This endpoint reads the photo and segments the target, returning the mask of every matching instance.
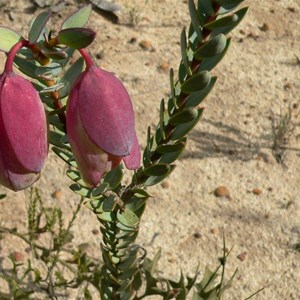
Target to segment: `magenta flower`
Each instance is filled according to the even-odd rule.
[[[38,94],[30,82],[20,76],[12,72],[12,63],[15,54],[21,45],[17,45],[11,51],[8,57],[4,71],[0,76],[0,184],[15,191],[24,189],[32,185],[38,178],[48,152],[47,133],[47,125],[46,118],[43,106]]]
[[[127,168],[132,170],[137,169],[140,165],[140,150],[135,130],[134,115],[133,109],[130,98],[123,84],[114,75],[95,66],[85,52],[81,51],[87,63],[87,69],[79,76],[71,90],[67,107],[67,132],[69,141],[80,172],[85,182],[91,186],[96,187],[105,173],[116,167],[123,160]]]

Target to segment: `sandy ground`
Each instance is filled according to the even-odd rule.
[[[226,294],[224,299],[243,299],[262,287],[267,288],[253,299],[300,300],[300,252],[294,248],[300,241],[300,211],[299,124],[300,52],[300,0],[249,0],[244,3],[250,7],[247,17],[233,33],[231,49],[221,64],[212,72],[219,77],[216,87],[204,102],[205,110],[203,119],[191,134],[186,151],[177,164],[177,169],[163,185],[150,189],[152,195],[142,222],[138,242],[147,249],[150,257],[161,247],[163,255],[159,265],[165,276],[179,277],[181,267],[185,273],[191,274],[199,261],[202,272],[207,264],[213,269],[218,263],[217,258],[222,254],[222,236],[225,232],[227,248],[234,247],[227,263],[228,276],[238,267],[238,274],[233,286]],[[119,24],[114,24],[94,11],[88,25],[97,32],[97,38],[90,51],[97,56],[97,64],[115,73],[123,80],[131,95],[135,106],[137,129],[141,144],[145,144],[147,126],[157,124],[160,99],[168,94],[168,66],[177,68],[180,58],[179,36],[182,27],[188,25],[187,1],[171,0],[128,1],[118,0],[123,8]],[[51,152],[40,181],[35,185],[42,189],[42,195],[47,204],[59,205],[68,216],[79,199],[67,189],[69,182],[64,173],[66,168]],[[23,228],[25,223],[28,191],[14,193],[1,188],[0,192],[7,192],[8,197],[0,202],[0,221],[3,226]],[[1,24],[24,32],[32,16],[31,1],[11,1],[1,6]],[[277,163],[271,149],[273,144],[272,123],[287,113],[291,107],[290,135],[282,164]],[[95,255],[100,255],[98,244],[101,236],[92,234],[92,230],[98,227],[97,221],[90,211],[83,209],[73,229],[77,241],[90,241]],[[1,257],[14,250],[25,251],[16,239],[6,237],[1,243]],[[231,196],[218,198],[213,193],[218,186],[226,186]],[[81,5],[81,1],[65,1],[71,5],[61,13],[64,17]],[[139,17],[136,26],[128,26],[132,15]],[[54,199],[51,195],[58,190],[62,191],[59,199]],[[142,41],[147,41],[147,50],[140,47]],[[63,20],[56,15],[53,22]],[[0,55],[3,65],[4,55]]]

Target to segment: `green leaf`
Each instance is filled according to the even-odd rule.
[[[116,205],[116,196],[112,194],[112,195],[107,196],[109,197],[104,197],[104,200],[102,205],[103,211],[110,212],[112,212],[114,209]]]
[[[98,187],[92,190],[92,197],[96,199],[103,195],[108,189],[109,188],[109,184],[105,182],[102,182]]]
[[[138,197],[133,197],[128,201],[126,202],[126,206],[131,210],[132,210],[138,217],[141,210],[143,211],[145,206],[146,200],[147,200],[149,196],[147,197],[142,197],[144,198]]]
[[[120,222],[117,222],[117,226],[116,224],[117,228],[118,228],[124,231],[135,232],[137,230],[136,227],[125,226],[125,225]]]
[[[90,29],[84,28],[69,28],[59,31],[58,36],[58,40],[60,44],[64,44],[68,46],[69,47],[76,49],[84,48],[91,44],[95,38],[96,34],[95,32]]]
[[[162,138],[165,139],[164,125],[165,113],[165,104],[164,99],[162,99],[160,105],[160,125],[159,125]]]
[[[206,97],[210,92],[214,86],[217,80],[217,77],[212,77],[210,82],[208,86],[202,90],[195,92],[191,93],[188,97],[186,102],[185,107],[195,107],[199,105]]]
[[[192,277],[187,276],[187,285],[186,287],[189,292],[194,286],[198,277],[199,269],[199,263],[196,269],[195,273],[196,274]]]
[[[151,141],[151,131],[150,126],[148,126],[147,135],[147,144],[144,151],[143,156],[143,164],[146,168],[151,162],[151,146],[152,148]]]
[[[29,43],[32,44],[36,43],[36,42],[38,39],[51,15],[51,12],[49,11],[44,11],[36,17],[35,18],[32,23],[29,33],[28,38],[29,36]]]
[[[76,183],[83,187],[87,187],[86,183],[85,183],[81,177],[79,172],[77,171],[71,170],[67,170],[67,172],[66,173],[69,178]]]
[[[7,52],[9,52],[12,47],[19,41],[21,40],[21,36],[16,32],[6,27],[0,26],[0,51]]]
[[[186,74],[191,75],[192,75],[192,72],[190,68],[190,65],[188,57],[187,48],[187,40],[185,28],[184,28],[181,33],[181,50],[182,62],[185,67],[186,71]]]
[[[212,5],[212,0],[198,0],[198,11],[200,18],[200,20],[202,25],[205,23],[209,16],[213,16],[214,14],[214,9]]]
[[[154,164],[144,169],[143,171],[146,175],[151,176],[163,176],[169,172],[171,168],[168,164]]]
[[[136,273],[138,274],[135,274],[132,284],[132,286],[133,290],[138,291],[139,291],[142,286],[143,282],[142,275],[140,271],[138,272]]]
[[[211,57],[221,53],[225,48],[227,44],[227,40],[225,35],[223,34],[219,34],[210,39],[194,53],[194,57],[199,60],[200,60],[207,57]]]
[[[48,139],[50,144],[55,146],[59,148],[65,148],[66,150],[70,150],[71,148],[66,143],[66,137],[64,134],[60,134],[62,133],[56,131],[50,130],[49,133]],[[68,151],[66,151],[67,154],[71,153]],[[71,164],[74,166],[77,164]]]
[[[105,212],[101,213],[97,213],[97,217],[100,221],[111,222],[112,220],[112,213],[110,212]]]
[[[136,188],[134,189],[133,190],[134,195],[136,198],[147,199],[150,197],[151,197],[144,189]]]
[[[165,174],[161,176],[151,176],[142,184],[145,186],[150,186],[155,185],[162,181],[168,176],[172,173],[176,166],[174,165],[170,165],[170,169],[169,169],[168,173]]]
[[[85,188],[81,186],[78,184],[75,183],[69,186],[69,188],[74,192],[85,198],[89,198],[94,199],[92,196],[92,190],[87,188]]]
[[[163,154],[169,153],[172,152],[176,152],[181,150],[185,147],[187,138],[184,138],[178,141],[173,144],[167,144],[159,145],[156,150],[158,153]]]
[[[48,113],[48,120],[49,124],[53,125],[55,128],[56,129],[61,132],[64,132],[65,130],[64,124],[62,124],[58,116],[56,115],[49,115]],[[43,94],[39,96],[42,98],[46,96]]]
[[[199,40],[200,41],[204,40],[203,39],[202,33],[201,30],[200,18],[198,14],[198,12],[195,5],[194,0],[188,0],[188,4],[190,16],[191,18],[191,22]]]
[[[208,30],[213,30],[215,29],[224,27],[229,26],[233,24],[238,21],[238,17],[236,14],[232,14],[224,17],[218,18],[215,20],[206,24],[205,23],[205,28],[210,29]]]
[[[232,30],[241,22],[248,10],[248,7],[246,7],[239,10],[233,15],[237,16],[233,18],[232,22],[225,26],[215,28],[210,35],[215,36],[219,34],[222,33],[226,35],[227,34]],[[215,22],[219,20],[221,19],[217,19]],[[212,22],[213,23],[209,23],[210,24],[214,23]],[[210,26],[208,24],[206,25]]]
[[[185,108],[172,116],[169,120],[169,123],[175,125],[181,124],[189,122],[193,120],[198,116],[198,110],[192,107],[187,107],[189,108]]]
[[[191,77],[182,84],[181,89],[183,93],[189,94],[189,93],[201,90],[207,87],[210,82],[211,78],[211,74],[208,71],[204,70],[206,71],[199,72]]]
[[[75,49],[67,47],[65,48],[57,47],[54,49],[60,49],[64,52],[67,57],[64,59],[61,58],[55,59],[53,57],[52,62],[56,62],[60,64],[64,70],[66,66],[70,61],[71,59],[72,58],[75,51]]]
[[[184,138],[178,141],[175,144],[171,145],[175,147],[171,148],[168,148],[172,146],[170,145],[165,145],[166,148],[164,149],[159,148],[158,150],[162,152],[163,151],[165,151],[166,152],[162,154],[159,160],[159,163],[170,164],[177,160],[180,156],[184,150],[186,143],[186,138]],[[166,151],[168,149],[171,151]]]
[[[4,199],[4,197],[5,199],[7,195],[5,194],[0,194],[0,200]]]
[[[186,68],[185,64],[182,61],[179,66],[178,74],[179,80],[179,81],[181,84],[185,81],[188,74]]]
[[[84,60],[81,56],[80,58],[76,60],[76,62],[72,64],[69,68],[64,74],[59,82],[64,84],[64,86],[59,92],[60,99],[61,98],[63,98],[69,95],[71,88],[79,75],[83,70],[84,68]]]
[[[135,213],[126,207],[125,208],[122,212],[118,211],[117,214],[117,218],[120,223],[128,227],[136,227],[138,224],[140,220],[139,219]]]
[[[80,9],[73,14],[63,22],[61,29],[72,28],[80,27],[84,27],[88,21],[90,17],[92,10],[92,5],[88,5],[86,6],[85,6]]]
[[[49,58],[58,60],[62,60],[68,58],[68,55],[66,51],[65,50],[67,49],[64,49],[56,47],[48,48],[42,45],[41,44],[40,49],[42,53],[42,54]]]
[[[118,187],[123,177],[123,168],[122,163],[115,168],[106,174],[103,179],[106,184],[107,182],[112,190]]]
[[[44,80],[52,80],[58,76],[62,71],[60,64],[56,63],[51,63],[44,66],[38,66],[35,70],[35,75],[40,78]]]
[[[137,265],[137,259],[136,255],[129,255],[125,260],[118,265],[118,268],[123,271],[125,271],[131,268],[135,265]]]
[[[154,276],[154,275],[157,270],[158,263],[160,258],[161,258],[161,248],[159,248],[153,259],[153,260],[146,258],[143,264],[143,269],[147,271],[152,275]]]
[[[19,70],[26,75],[32,78],[37,79],[38,79],[36,75],[35,76],[35,71],[38,66],[36,62],[34,60],[30,61],[27,60],[27,59],[20,57],[17,54],[14,59],[14,63]]]
[[[227,52],[229,48],[231,40],[232,39],[228,38],[226,44],[226,46],[222,52],[212,57],[203,59],[201,63],[199,68],[199,72],[207,70],[208,71],[212,70],[223,58]]]
[[[163,154],[159,160],[159,163],[163,163],[170,164],[176,161],[181,155],[184,149],[183,147],[182,149],[181,149],[177,151],[172,152]]]
[[[170,82],[171,96],[171,100],[172,98],[173,105],[176,109],[178,108],[176,100],[175,90],[174,77],[174,72],[172,67],[170,70]]]
[[[218,2],[223,8],[227,10],[231,10],[238,6],[238,5],[244,1],[245,0],[216,0],[216,2]]]
[[[194,120],[187,123],[176,126],[176,127],[171,135],[170,139],[173,140],[177,140],[182,138],[186,136],[188,133],[190,131],[195,127],[198,122],[199,121],[204,109],[203,108],[199,108],[201,109],[198,109],[198,115]]]
[[[56,92],[63,88],[64,84],[62,83],[58,83],[52,86],[48,87],[47,87],[40,91],[38,92],[41,94]]]
[[[61,149],[56,147],[52,147],[52,149],[55,153],[57,155],[64,161],[69,165],[73,167],[77,167],[77,165],[75,161],[72,153],[68,151],[64,150]]]

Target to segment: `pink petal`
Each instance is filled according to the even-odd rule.
[[[83,128],[78,109],[78,102],[77,93],[73,93],[72,100],[68,102],[67,119],[67,129],[69,141],[76,161],[78,165],[79,170],[84,181],[91,186],[96,187],[105,173],[111,170],[113,166],[120,163],[121,158],[109,155],[92,142],[92,141],[86,133],[84,128]]]
[[[78,96],[80,100],[78,103],[82,124],[89,136],[95,144],[106,152],[116,156],[125,156],[130,154],[135,139],[134,114],[130,98],[125,88],[119,79],[112,74],[92,65],[84,74],[80,80],[75,85],[73,89],[78,91]]]
[[[18,161],[16,158],[13,164],[12,164],[10,160],[6,159],[7,160],[3,160],[2,156],[0,151],[0,184],[6,187],[15,191],[18,191],[26,188],[30,186],[39,179],[40,175],[39,173],[30,173],[29,174],[27,170],[24,170],[22,166],[18,165]]]
[[[36,91],[30,82],[20,76],[13,73],[5,74],[1,74],[0,103],[0,150],[6,162],[10,163],[17,173],[17,163],[26,170],[36,173],[40,172],[44,164],[48,149],[47,138],[47,124],[44,109],[40,99]],[[20,170],[21,174],[25,170]]]
[[[127,169],[134,170],[139,168],[140,166],[141,157],[141,153],[137,137],[135,136],[134,144],[129,156],[127,156],[123,157],[123,160]]]

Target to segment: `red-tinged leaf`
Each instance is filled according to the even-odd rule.
[[[84,48],[91,44],[94,41],[96,34],[93,30],[85,28],[69,28],[59,31],[58,36],[58,40],[60,44],[63,44],[69,47],[76,49]]]

